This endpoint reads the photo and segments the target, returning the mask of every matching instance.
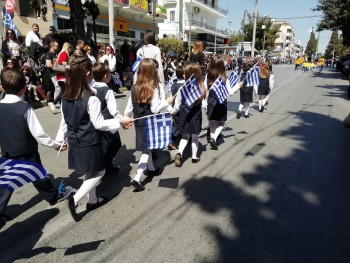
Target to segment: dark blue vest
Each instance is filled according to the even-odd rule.
[[[101,138],[99,133],[94,127],[91,121],[87,110],[88,108],[88,101],[91,96],[95,96],[92,94],[85,94],[82,99],[76,100],[62,100],[62,107],[65,120],[67,127],[67,137],[69,145],[75,147],[85,147],[93,145],[101,142]]]
[[[27,154],[38,150],[38,144],[36,140],[32,135],[28,127],[27,121],[24,117],[24,115],[27,110],[31,105],[24,102],[20,101],[15,103],[0,103],[0,145],[3,155],[7,154],[11,156],[17,156]]]
[[[134,86],[132,86],[131,91],[131,96],[133,107],[133,117],[134,119],[145,116],[153,114],[151,110],[151,104],[141,103],[137,103],[136,100],[136,92]],[[139,120],[135,120],[135,126],[145,126],[146,124],[145,119],[141,119]]]
[[[110,113],[107,107],[107,103],[105,99],[106,97],[107,92],[109,91],[109,87],[107,86],[100,86],[96,87],[96,85],[94,86],[96,90],[96,95],[99,99],[101,103],[101,112],[105,120],[106,119],[113,119],[113,117]]]

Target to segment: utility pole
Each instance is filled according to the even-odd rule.
[[[255,9],[253,25],[253,35],[251,51],[251,57],[254,58],[255,43],[256,33],[257,16],[258,10],[258,0],[256,0],[255,5]]]
[[[179,23],[179,39],[182,40],[183,28],[183,0],[180,0],[179,3],[179,21],[178,19]]]
[[[112,0],[108,0],[108,5],[109,29],[109,42],[110,46],[112,46],[115,50],[114,41],[114,1]]]
[[[241,56],[243,59],[244,55],[244,49],[243,45],[245,32],[245,15],[247,11],[245,9],[244,13],[242,25],[242,33],[241,48]]]
[[[189,51],[188,55],[190,55],[192,50],[191,45],[193,44],[191,43],[192,37],[192,33],[191,31],[192,27],[191,29],[192,21],[192,8],[193,10],[192,4],[192,0],[191,0],[189,14],[189,37],[188,41],[189,45]]]

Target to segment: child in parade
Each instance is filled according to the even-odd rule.
[[[175,104],[172,113],[174,116],[179,110],[180,114],[179,127],[179,131],[182,136],[181,140],[180,140],[178,152],[175,157],[175,167],[181,167],[182,161],[183,152],[191,136],[192,144],[192,163],[198,163],[201,159],[197,156],[198,148],[198,136],[201,130],[202,120],[202,106],[205,107],[206,89],[204,84],[202,80],[202,74],[201,70],[200,65],[190,61],[185,61],[184,66],[185,80],[189,79],[193,73],[200,88],[202,94],[200,98],[196,101],[189,107],[182,100],[182,96],[180,92],[176,95]]]
[[[268,105],[268,100],[271,93],[273,89],[274,85],[274,74],[272,68],[272,64],[270,63],[268,64],[269,70],[269,84],[270,90],[269,94],[268,94],[263,102],[263,105],[266,106]]]
[[[179,112],[174,115],[173,114],[172,131],[172,142],[168,147],[169,150],[175,150],[177,147],[181,135],[179,131],[179,124],[180,116]],[[174,96],[178,93],[179,89],[183,86],[185,82],[184,75],[184,68],[182,64],[179,64],[176,68],[176,73],[177,81],[173,84],[171,88],[172,96]]]
[[[263,112],[264,110],[264,103],[266,100],[267,95],[270,93],[269,74],[270,76],[268,64],[264,62],[265,63],[260,64],[259,69],[260,67],[259,84],[258,89],[257,91],[259,99],[258,102],[259,108],[259,112]]]
[[[169,107],[173,101],[173,97],[169,96],[166,100],[161,98],[158,73],[155,62],[149,58],[144,58],[141,62],[137,72],[137,77],[136,82],[131,89],[131,97],[130,95],[124,114],[124,116],[132,117],[133,115],[134,119],[155,114]],[[145,119],[135,120],[136,140],[136,150],[142,152],[138,165],[136,174],[131,184],[135,189],[135,191],[142,191],[146,188],[141,184],[140,180],[143,173],[147,168],[148,172],[148,175],[157,175],[159,172],[159,168],[154,167],[152,156],[152,152],[148,149],[147,140],[146,122]]]
[[[209,122],[210,138],[209,142],[212,150],[218,150],[217,139],[219,135],[223,129],[224,124],[227,119],[227,98],[221,105],[218,101],[215,95],[213,90],[210,89],[218,77],[222,77],[221,78],[225,84],[226,83],[225,64],[222,58],[220,58],[216,55],[214,55],[211,60],[209,67],[207,71],[207,75],[206,82],[208,90],[207,107],[207,114]]]
[[[246,86],[245,82],[244,80],[247,74],[247,71],[254,65],[251,63],[247,62],[243,62],[242,68],[243,72],[241,75],[240,80],[240,87],[241,85],[240,92],[240,103],[236,117],[239,120],[241,116],[241,112],[245,109],[244,113],[244,117],[247,118],[249,117],[249,113],[250,105],[253,101],[253,93],[254,87],[252,86]]]
[[[101,103],[101,112],[105,120],[106,119],[119,119],[122,117],[119,113],[114,95],[112,90],[106,85],[110,82],[111,76],[108,66],[103,63],[98,62],[94,64],[93,69],[93,75],[95,82],[89,86],[99,99]],[[104,157],[106,165],[106,175],[111,174],[115,169],[113,165],[113,160],[121,146],[121,141],[119,132],[112,133],[109,131],[101,132],[103,143]]]
[[[61,110],[62,116],[59,131],[55,140],[62,141],[66,138],[69,146],[68,157],[68,168],[86,175],[83,183],[74,196],[68,199],[68,208],[74,220],[79,222],[80,218],[76,210],[79,202],[84,196],[88,195],[88,202],[86,205],[86,210],[91,211],[101,206],[107,202],[107,197],[96,197],[96,187],[105,173],[105,163],[101,137],[99,131],[110,131],[114,133],[119,129],[122,124],[124,128],[129,128],[133,119],[129,118],[111,119],[105,120],[101,112],[101,102],[88,85],[92,80],[92,62],[87,56],[72,55],[69,60],[65,71],[66,75],[66,85],[62,100]]]
[[[18,71],[14,70],[4,70],[1,75],[1,82],[7,96],[0,102],[0,123],[5,124],[0,126],[0,144],[2,156],[7,159],[14,159],[32,162],[41,164],[41,159],[38,150],[38,143],[59,150],[62,141],[54,141],[45,133],[31,105],[21,100],[21,96],[26,92],[26,79],[24,75]],[[32,182],[34,186],[47,202],[53,205],[65,199],[70,195],[73,188],[69,186],[58,189],[54,187],[48,176],[46,178]],[[5,188],[0,187],[0,228],[6,224],[6,220],[4,214],[12,193]],[[61,150],[65,150],[68,146],[64,143]]]

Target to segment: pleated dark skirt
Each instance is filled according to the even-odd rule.
[[[73,146],[68,147],[68,168],[75,171],[79,173],[92,173],[101,171],[105,169],[105,164],[103,152],[102,143],[97,144],[85,147],[71,147]]]

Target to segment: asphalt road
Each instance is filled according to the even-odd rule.
[[[229,98],[229,116],[218,151],[211,150],[206,141],[204,129],[200,137],[200,163],[191,164],[190,147],[185,153],[183,167],[175,168],[173,161],[176,152],[160,151],[155,162],[162,170],[160,177],[145,178],[146,190],[135,194],[129,184],[134,175],[140,153],[134,150],[134,129],[120,131],[123,145],[115,161],[115,165],[121,165],[121,170],[113,176],[106,177],[98,187],[98,192],[110,198],[110,202],[97,210],[86,214],[80,222],[75,223],[68,212],[66,201],[51,207],[40,197],[31,185],[16,190],[10,202],[7,212],[12,219],[0,232],[0,262],[236,262],[350,262],[350,207],[350,173],[349,169],[350,143],[350,130],[343,127],[341,122],[350,111],[350,103],[346,98],[347,83],[332,69],[324,69],[323,73],[294,71],[294,66],[274,66],[275,78],[275,87],[266,110],[262,113],[257,111],[257,103],[252,106],[250,118],[235,119],[239,98],[238,93]],[[66,184],[78,189],[83,180],[82,176],[67,170],[67,153],[63,152],[57,158],[54,149],[40,147],[42,161],[48,172],[54,176],[57,186],[62,178]],[[61,114],[54,115],[45,107],[37,110],[37,114],[48,134],[55,138]],[[117,98],[118,109],[123,113],[129,92],[126,97]],[[86,203],[82,202],[78,209],[84,213]]]

